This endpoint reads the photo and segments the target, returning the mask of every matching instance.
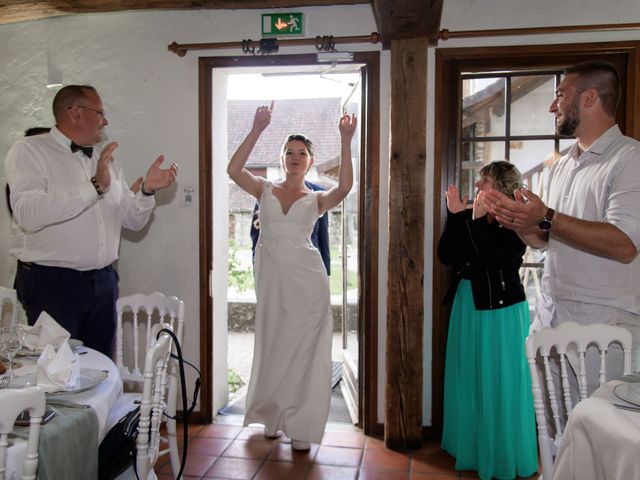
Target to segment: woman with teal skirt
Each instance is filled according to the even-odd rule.
[[[481,479],[511,479],[533,475],[538,469],[535,419],[530,376],[526,360],[524,346],[529,327],[529,310],[519,272],[526,246],[514,232],[500,226],[476,198],[471,209],[467,208],[467,198],[461,199],[457,188],[451,184],[446,191],[448,217],[446,226],[438,246],[439,259],[443,264],[455,266],[457,282],[449,288],[455,295],[450,318],[446,357],[442,448],[456,458],[455,468],[459,470],[477,470]],[[521,187],[521,175],[512,163],[497,160],[480,169],[480,179],[476,184],[478,192],[492,188],[512,197],[515,190]]]

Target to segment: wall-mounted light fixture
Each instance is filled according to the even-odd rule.
[[[52,54],[49,50],[47,53],[47,79],[46,88],[51,89],[55,89],[59,88],[63,86],[63,73],[61,69],[57,66]]]
[[[330,63],[343,62],[348,62],[353,61],[353,52],[321,52],[317,54],[317,62],[326,62]]]

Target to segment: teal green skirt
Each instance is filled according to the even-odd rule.
[[[441,447],[456,458],[455,469],[460,470],[477,470],[481,479],[512,479],[517,476],[524,477],[534,474],[538,468],[535,418],[530,377],[524,347],[530,321],[527,301],[497,310],[475,310],[470,281],[462,280],[458,286],[451,314],[446,354],[443,433]]]

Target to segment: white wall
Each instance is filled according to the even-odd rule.
[[[180,207],[177,195],[183,185],[198,185],[198,123],[197,56],[240,55],[239,51],[190,51],[183,59],[166,50],[169,43],[225,42],[260,37],[260,11],[160,11],[72,16],[0,26],[0,56],[3,66],[0,77],[0,160],[27,127],[53,124],[50,108],[53,93],[45,89],[48,60],[63,72],[64,83],[91,83],[100,90],[109,121],[108,136],[121,144],[116,152],[130,181],[144,173],[153,159],[161,153],[180,165],[180,175],[174,192],[161,192],[151,225],[139,234],[126,234],[123,239],[119,267],[122,293],[157,290],[177,294],[186,304],[185,351],[197,361],[199,344],[198,247],[198,191],[194,208]],[[537,0],[449,0],[444,3],[441,26],[452,31],[483,29],[628,22],[640,19],[640,4],[635,0]],[[431,320],[432,260],[433,128],[434,49],[429,49],[429,79],[425,254],[425,357],[424,414],[425,424],[430,424],[431,366]],[[381,119],[379,305],[379,345],[382,356],[385,347],[387,246],[388,149],[389,54],[386,50],[381,57]],[[307,36],[326,35],[366,35],[377,30],[370,5],[296,9],[307,14]],[[638,31],[543,35],[440,41],[441,48],[470,46],[589,42],[640,38]],[[0,285],[12,285],[15,265],[8,255],[9,222],[3,195],[0,204]],[[383,418],[384,359],[381,355],[379,362],[379,420]],[[313,47],[282,47],[280,53],[306,53],[314,51]],[[369,43],[340,49],[356,51],[379,49]],[[5,184],[4,173],[0,173],[0,185]]]
[[[556,0],[538,0],[531,2],[524,0],[444,0],[440,26],[452,31],[533,27],[637,22],[640,14],[640,4],[634,0],[567,0],[560,2]],[[472,40],[471,44],[482,47],[483,41]]]

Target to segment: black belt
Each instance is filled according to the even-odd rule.
[[[31,262],[25,262],[18,259],[18,267],[30,270],[50,271],[53,272],[55,271],[63,273],[72,273],[78,275],[85,276],[89,276],[94,275],[101,272],[110,271],[113,267],[109,265],[100,269],[86,270],[77,270],[64,267],[46,266]]]

